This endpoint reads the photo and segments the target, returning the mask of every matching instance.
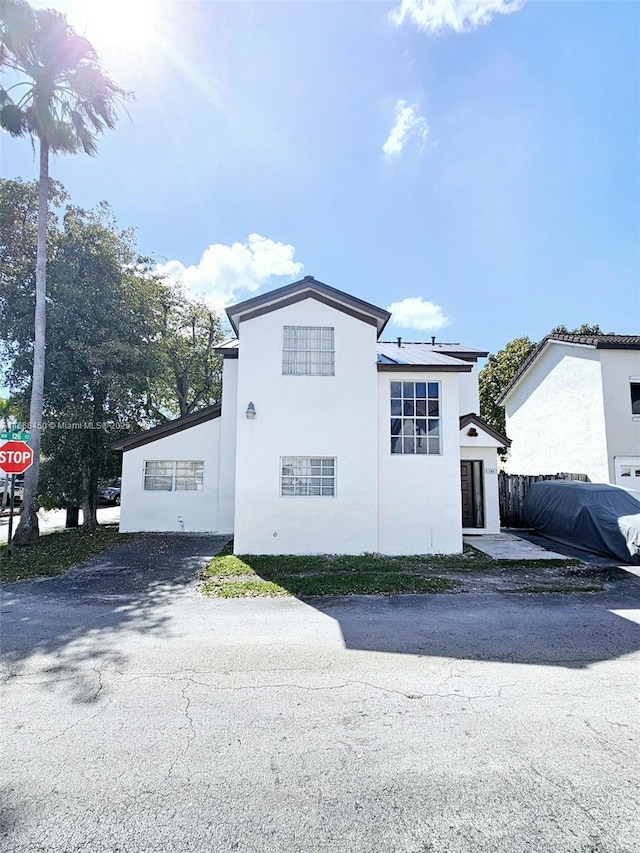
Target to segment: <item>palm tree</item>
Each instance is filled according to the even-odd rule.
[[[33,367],[30,408],[31,442],[35,462],[26,474],[22,517],[15,534],[15,545],[34,544],[39,538],[37,497],[45,366],[47,227],[50,153],[76,153],[82,151],[92,156],[97,153],[97,136],[107,128],[113,128],[117,120],[116,108],[129,94],[122,89],[105,73],[91,44],[72,29],[63,13],[48,9],[34,9],[24,0],[0,0],[0,70],[9,74],[12,84],[7,88],[0,86],[0,127],[13,136],[29,136],[34,146],[37,139],[39,146],[39,193]]]

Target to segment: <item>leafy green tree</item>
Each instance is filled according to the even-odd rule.
[[[97,134],[115,126],[118,106],[127,95],[101,68],[96,52],[89,42],[75,33],[65,15],[50,9],[34,9],[24,0],[0,0],[0,71],[7,73],[11,81],[9,88],[0,87],[0,127],[15,137],[27,136],[39,145],[39,182],[32,373],[30,400],[31,443],[34,453],[34,463],[26,474],[23,511],[14,539],[16,545],[27,545],[38,541],[37,499],[45,370],[47,237],[50,153],[97,153]]]
[[[213,350],[225,338],[220,315],[201,301],[190,299],[180,286],[166,289],[164,301],[162,330],[159,342],[162,355],[162,370],[157,380],[150,388],[148,406],[150,416],[157,421],[167,420],[173,417],[183,416],[220,400],[222,387],[222,357]]]
[[[8,384],[7,371],[19,352],[28,352],[31,359],[33,351],[33,319],[35,307],[35,279],[37,246],[38,182],[0,179],[0,384]],[[54,256],[58,237],[58,215],[68,196],[60,183],[52,180],[49,186],[49,210],[47,232],[47,244],[49,260]],[[22,420],[28,420],[28,406],[26,411],[15,413]]]
[[[117,474],[119,462],[110,445],[126,426],[130,432],[147,422],[146,401],[150,384],[155,383],[162,368],[162,355],[159,344],[168,289],[137,255],[132,231],[119,231],[106,203],[91,212],[69,206],[61,210],[50,226],[48,309],[50,319],[42,421],[49,426],[42,435],[43,473],[39,494],[44,506],[83,507],[85,526],[94,526],[97,483]],[[37,198],[37,184],[4,180],[0,184],[0,212],[7,215],[0,228],[0,256],[7,261],[0,278],[0,308],[15,304],[18,299],[33,300],[37,206],[27,203],[30,196]],[[5,379],[15,393],[18,416],[23,420],[27,409],[33,356],[30,312],[0,311],[0,351],[6,362]],[[23,208],[10,206],[17,195],[27,199]],[[31,268],[20,263],[22,249],[31,260]]]
[[[42,449],[47,460],[43,496],[49,505],[82,507],[84,528],[95,528],[98,483],[118,473],[119,462],[111,446],[116,437],[135,430],[144,419],[146,394],[161,367],[161,353],[158,341],[163,317],[161,309],[166,288],[136,256],[133,235],[131,231],[118,231],[108,206],[102,203],[94,212],[70,206],[66,212],[55,258],[51,262],[50,332],[47,354],[49,369],[45,385],[44,422],[54,427],[43,432]]]
[[[564,325],[560,325],[555,327],[551,330],[550,334],[566,334],[577,335],[592,336],[605,334],[601,329],[599,325],[582,324],[582,325],[574,329],[570,330]]]
[[[536,346],[527,336],[522,336],[511,341],[495,354],[490,355],[486,364],[479,373],[480,416],[495,429],[504,435],[505,431],[505,409],[496,402],[504,390]]]

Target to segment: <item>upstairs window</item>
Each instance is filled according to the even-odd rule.
[[[632,414],[635,415],[640,415],[640,382],[631,382],[630,385],[631,400]]]
[[[441,453],[440,382],[390,382],[391,438],[391,454],[421,454],[436,455]]]
[[[298,326],[283,326],[283,375],[334,375],[334,327]]]
[[[144,490],[155,491],[198,491],[203,489],[203,477],[204,461],[188,461],[154,460],[145,462],[144,479]]]

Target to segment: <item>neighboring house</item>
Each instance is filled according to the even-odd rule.
[[[511,474],[540,474],[562,472],[587,474],[592,482],[612,483],[640,490],[640,336],[551,334],[539,344],[503,393],[500,400],[506,412],[506,430],[512,441],[505,467]]]
[[[222,403],[114,444],[123,454],[120,531],[189,531],[233,534],[236,553],[376,553],[397,554],[461,552],[463,528],[476,533],[498,531],[497,448],[509,442],[475,415],[479,407],[476,362],[487,353],[456,344],[377,342],[390,317],[389,312],[307,277],[300,281],[226,309],[237,338],[218,349],[224,355]]]

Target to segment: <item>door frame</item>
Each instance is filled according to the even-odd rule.
[[[462,465],[469,465],[471,491],[472,513],[474,523],[470,526],[464,523],[464,517],[462,520],[462,525],[464,529],[483,529],[486,523],[485,516],[484,460],[474,460],[460,459],[461,478],[462,476]]]

